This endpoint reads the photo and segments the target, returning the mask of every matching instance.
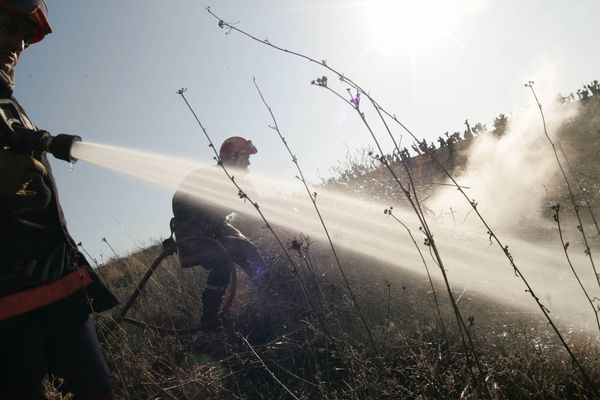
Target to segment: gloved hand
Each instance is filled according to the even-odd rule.
[[[45,196],[48,189],[43,181],[43,177],[47,175],[47,170],[43,164],[29,155],[22,154],[7,150],[0,150],[0,190],[0,199],[5,200],[19,198],[34,198],[40,196]]]

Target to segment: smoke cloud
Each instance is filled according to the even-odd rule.
[[[502,137],[490,132],[477,137],[474,143],[469,149],[466,165],[455,177],[460,184],[471,188],[466,191],[470,199],[478,203],[478,209],[487,221],[495,226],[512,227],[525,223],[540,223],[540,211],[546,200],[546,187],[556,181],[559,171],[553,151],[545,135],[542,121],[539,110],[532,97],[532,105],[520,113],[509,116],[509,124],[507,132]],[[476,221],[468,203],[454,188],[443,187],[435,193],[428,205],[435,213],[448,212],[450,206],[457,213],[456,220]],[[562,125],[577,114],[577,107],[573,105],[563,105],[553,101],[543,104],[548,133],[551,139],[555,141]]]

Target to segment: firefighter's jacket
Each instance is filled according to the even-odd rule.
[[[68,233],[59,200],[53,175],[45,154],[26,154],[14,152],[7,143],[0,143],[0,298],[57,281],[62,277],[80,267],[85,267],[95,282],[69,297],[75,305],[80,305],[89,309],[91,302],[93,311],[102,311],[117,305],[117,300],[104,285],[100,282]],[[0,117],[4,119],[17,120],[24,126],[31,129],[35,128],[22,109],[9,92],[0,93]],[[6,137],[6,124],[2,123],[0,138]]]
[[[257,250],[252,242],[225,220],[232,210],[220,204],[206,200],[203,195],[207,182],[203,175],[215,172],[203,167],[189,174],[180,185],[173,198],[172,204],[174,217],[174,226],[178,252],[181,264],[183,268],[201,265],[208,269],[218,268],[222,257],[215,249],[214,240],[224,247],[230,257],[246,271],[250,262],[261,259]],[[253,190],[246,181],[241,187],[245,190]],[[240,174],[236,174],[236,181],[241,181]]]

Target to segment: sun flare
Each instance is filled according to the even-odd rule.
[[[455,0],[369,0],[366,4],[370,31],[373,37],[374,45],[377,50],[388,53],[401,49],[415,50],[436,44],[442,37],[446,36],[457,22],[457,5]]]

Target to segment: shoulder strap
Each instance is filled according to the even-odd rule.
[[[22,108],[14,98],[0,98],[0,145],[5,146],[10,146],[18,143],[19,139],[13,128],[15,125],[19,125],[29,129],[36,130],[35,126],[27,116]]]

